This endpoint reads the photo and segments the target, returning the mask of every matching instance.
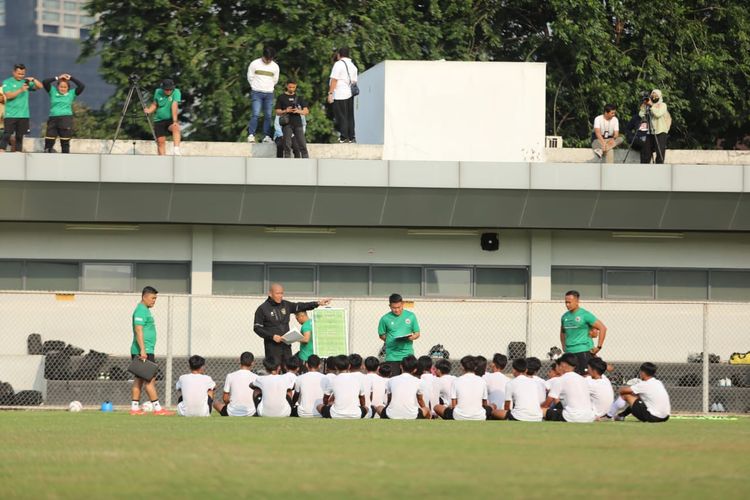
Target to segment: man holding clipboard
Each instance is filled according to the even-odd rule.
[[[400,363],[404,357],[414,354],[413,341],[420,337],[420,329],[416,316],[413,312],[404,310],[403,299],[401,295],[395,293],[389,296],[390,312],[381,317],[378,328],[378,335],[385,343],[386,356],[385,363],[391,366],[391,376],[399,375],[401,371]]]

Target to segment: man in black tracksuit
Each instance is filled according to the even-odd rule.
[[[265,357],[273,356],[279,361],[292,357],[291,346],[282,342],[282,336],[289,331],[289,325],[290,315],[300,311],[307,311],[330,303],[330,299],[322,299],[314,302],[298,303],[290,302],[283,299],[285,289],[279,284],[271,284],[267,300],[258,307],[255,314],[254,327],[254,332],[264,340]]]

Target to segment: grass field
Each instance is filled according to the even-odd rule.
[[[616,423],[578,424],[551,423],[410,421],[333,421],[292,419],[230,418],[187,419],[176,417],[132,417],[122,412],[111,414],[89,411],[81,412],[0,412],[0,498],[131,498],[138,496],[157,498],[428,498],[636,498],[748,498],[748,473],[750,469],[750,420],[673,420],[665,424]]]

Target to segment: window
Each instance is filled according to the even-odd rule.
[[[73,1],[64,1],[63,5],[65,11],[73,12],[77,12],[79,8],[79,4],[77,2]]]
[[[264,265],[242,264],[228,264],[214,263],[213,268],[213,293],[221,295],[259,295],[264,293]]]
[[[65,38],[73,38],[77,39],[80,35],[79,28],[75,27],[67,27],[67,26],[62,29],[61,36]]]
[[[152,286],[157,289],[160,293],[189,293],[190,289],[190,276],[189,265],[186,263],[138,263],[136,266],[136,291],[140,291],[144,286]]]
[[[710,276],[710,296],[711,300],[722,301],[746,301],[750,302],[750,271],[711,271]]]
[[[315,294],[315,275],[313,266],[305,267],[280,266],[278,267],[269,267],[269,283],[282,283],[287,294]]]
[[[567,291],[574,290],[578,291],[584,299],[602,299],[602,269],[570,268],[553,268],[551,273],[552,293],[552,298],[562,298]]]
[[[388,267],[372,266],[372,288],[371,293],[375,296],[388,296],[393,293],[398,293],[404,296],[418,296],[422,295],[422,271],[420,267]]]
[[[321,266],[319,268],[319,294],[326,296],[367,296],[369,292],[369,271],[368,267],[360,266]]]
[[[43,33],[54,34],[58,34],[59,32],[59,26],[44,24],[42,28],[43,28]]]
[[[45,9],[58,10],[60,7],[60,0],[43,0],[42,4]]]
[[[132,291],[133,287],[132,279],[133,275],[133,264],[84,263],[82,269],[83,283],[82,290],[91,291],[124,292],[128,292]]]
[[[708,297],[708,272],[699,270],[659,270],[656,275],[657,293],[657,299],[664,300],[706,300]]]
[[[55,12],[43,12],[42,15],[42,20],[45,21],[59,21],[60,19],[60,14]]]
[[[76,262],[72,263],[64,262],[52,262],[28,261],[26,264],[26,290],[33,290],[58,291],[77,291],[79,288],[79,264]]]
[[[72,25],[72,24],[76,24],[78,21],[78,16],[69,14],[64,14],[63,19],[65,24]]]
[[[526,287],[528,279],[526,269],[477,268],[475,277],[476,283],[475,292],[475,296],[480,297],[526,298],[527,294]]]
[[[427,268],[425,276],[426,290],[426,295],[439,296],[445,296],[458,297],[471,296],[471,270],[464,268]]]
[[[20,261],[0,261],[0,290],[23,290],[23,263]]]
[[[646,270],[607,270],[607,298],[624,299],[654,299],[654,271]]]

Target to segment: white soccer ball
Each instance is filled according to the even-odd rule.
[[[68,408],[70,412],[78,412],[82,411],[83,407],[82,403],[78,401],[73,401],[69,404],[69,408]]]
[[[153,404],[149,401],[147,401],[141,404],[141,409],[145,412],[153,412]]]

